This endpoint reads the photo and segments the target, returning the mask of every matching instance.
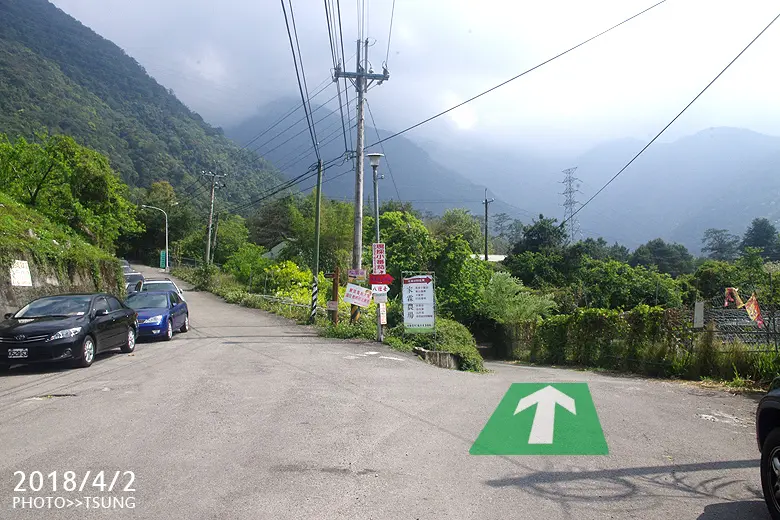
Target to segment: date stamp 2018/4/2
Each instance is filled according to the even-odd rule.
[[[87,471],[82,474],[72,471],[54,471],[47,473],[36,471],[28,473],[21,471],[14,471],[15,486],[11,505],[12,509],[68,509],[72,508],[97,509],[135,509],[135,475],[133,471],[101,471]]]

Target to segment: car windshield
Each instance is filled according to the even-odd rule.
[[[168,306],[167,296],[165,294],[145,293],[135,293],[128,297],[125,302],[127,306],[135,310],[153,308],[164,308]]]
[[[124,275],[127,282],[128,282],[134,283],[140,280],[143,280],[143,275],[139,273],[129,273]]]
[[[80,316],[86,314],[89,310],[91,296],[87,295],[81,295],[77,296],[70,295],[66,296],[58,296],[42,298],[34,301],[30,303],[15,314],[14,318],[29,318],[59,316]]]
[[[170,290],[176,292],[177,290],[176,286],[172,282],[168,281],[146,281],[142,287],[142,291],[155,291]]]

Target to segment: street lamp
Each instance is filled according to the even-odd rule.
[[[143,205],[140,207],[147,209],[152,209],[157,210],[163,213],[165,218],[165,272],[169,272],[169,264],[168,223],[168,216],[167,212],[162,209],[158,207],[147,205]],[[178,205],[178,202],[171,204],[172,207]]]
[[[379,207],[378,177],[377,170],[380,163],[380,159],[385,155],[381,153],[371,153],[366,154],[369,159],[373,172],[374,200],[375,232],[375,242],[380,243]],[[378,308],[379,304],[377,304],[377,335],[379,343],[383,341],[383,330],[381,322],[381,313]]]

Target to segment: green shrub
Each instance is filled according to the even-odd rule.
[[[406,352],[410,352],[413,348],[411,344],[404,342],[401,338],[390,336],[385,336],[385,344],[386,344],[395,350]]]
[[[460,370],[471,371],[484,371],[483,360],[477,349],[474,338],[468,329],[458,322],[445,318],[436,318],[436,334],[403,334],[403,324],[387,330],[389,335],[399,338],[410,347],[418,347],[426,349],[453,353],[458,355],[461,359]]]
[[[549,364],[565,364],[567,360],[568,332],[569,325],[572,318],[568,315],[556,315],[545,319],[536,330],[538,331],[537,341],[534,345],[531,355],[531,361],[534,362],[538,361]]]

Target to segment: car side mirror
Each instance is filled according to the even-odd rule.
[[[12,317],[13,315],[13,313],[5,313],[4,315],[4,319],[8,319]]]
[[[109,314],[108,310],[104,309],[97,309],[95,312],[95,316],[98,317],[105,316]]]

